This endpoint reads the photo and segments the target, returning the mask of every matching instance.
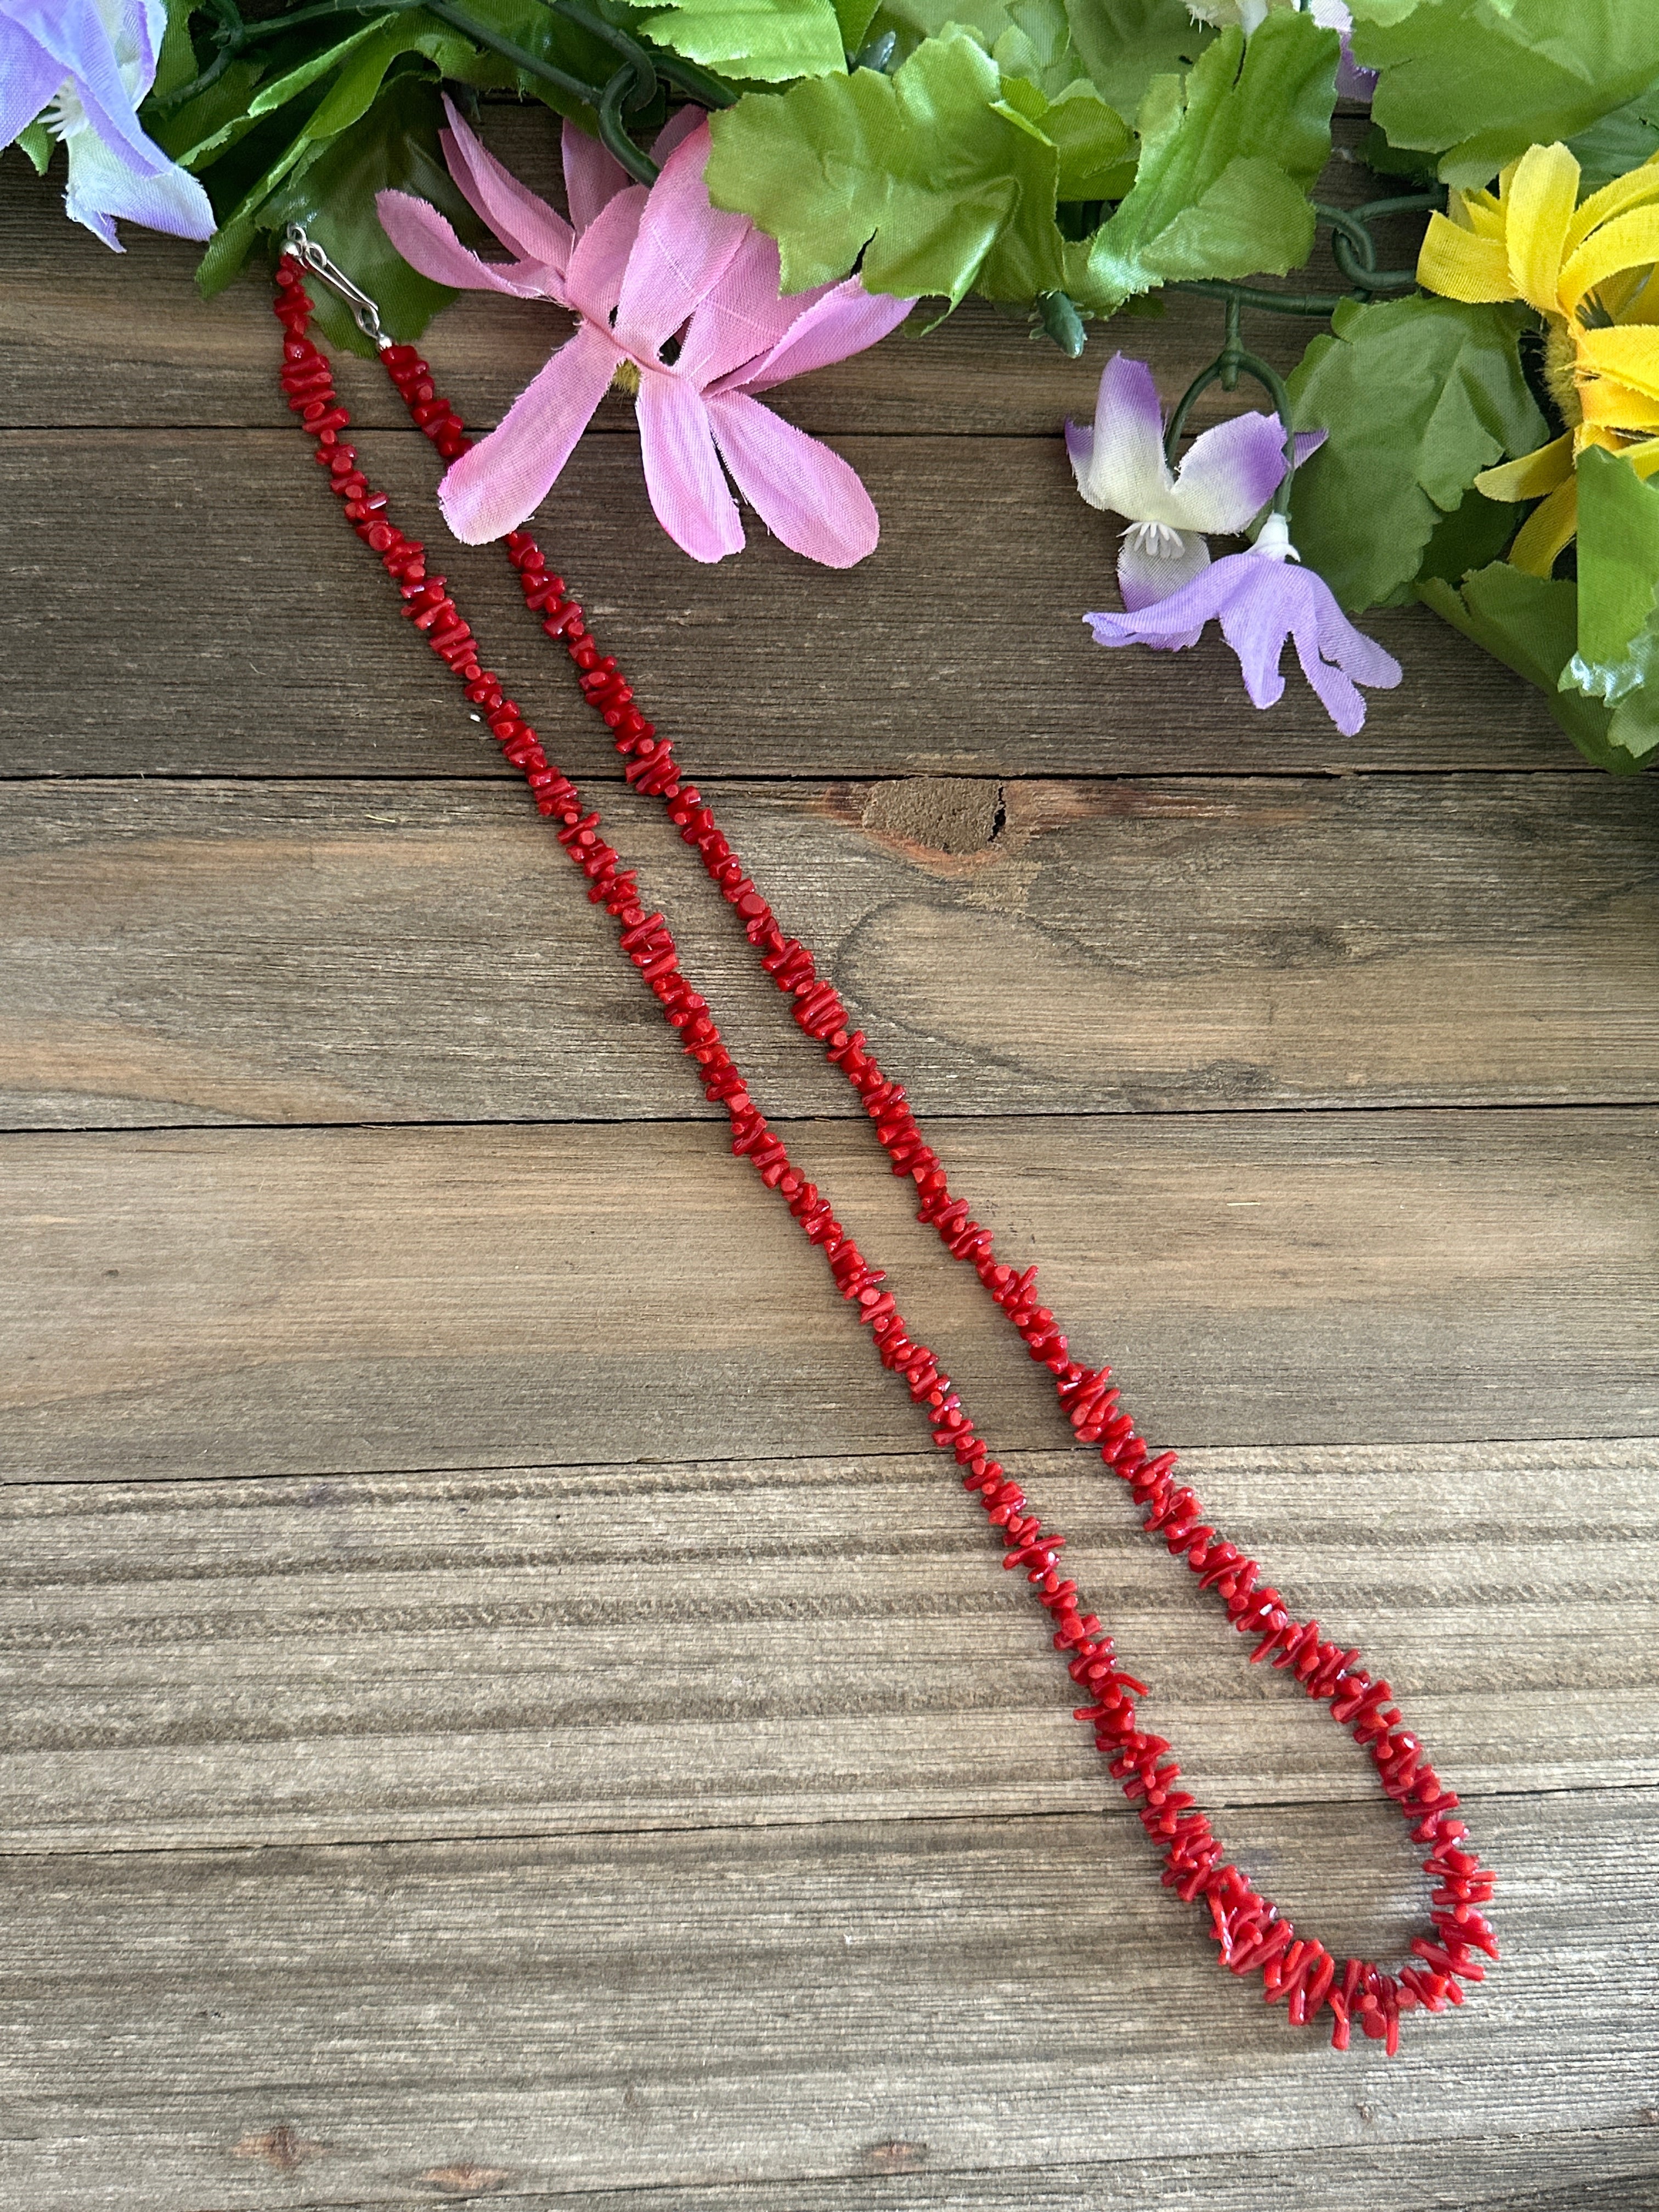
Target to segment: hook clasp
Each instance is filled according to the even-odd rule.
[[[379,305],[346,276],[297,222],[285,227],[283,251],[301,261],[303,266],[349,305],[356,325],[379,350],[384,351],[392,343],[382,329]]]

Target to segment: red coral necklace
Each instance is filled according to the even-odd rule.
[[[415,422],[447,462],[468,448],[465,430],[415,348],[386,342],[373,304],[296,228],[277,264],[275,313],[287,333],[281,382],[349,522],[400,588],[404,614],[459,680],[588,886],[619,925],[619,947],[642,976],[732,1127],[732,1147],[783,1200],[867,1328],[884,1365],[901,1377],[1005,1545],[1004,1568],[1024,1570],[1086,1703],[1076,1709],[1164,1858],[1163,1882],[1185,1900],[1206,1899],[1222,1962],[1236,1975],[1259,1971],[1269,2004],[1285,1999],[1293,2024],[1332,2012],[1334,2045],[1348,2048],[1352,2024],[1395,2051],[1401,2014],[1455,2005],[1498,1949],[1482,1911],[1496,1884],[1470,1849],[1457,1804],[1395,1707],[1389,1685],[1289,1611],[1254,1562],[1206,1522],[1197,1496],[1174,1480],[1175,1453],[1152,1453],[1109,1383],[1110,1368],[1079,1364],[1037,1291],[1036,1267],[1019,1272],[996,1259],[992,1236],[951,1190],[898,1085],[887,1079],[808,948],[782,931],[703,799],[643,714],[613,656],[602,655],[577,603],[524,530],[504,539],[526,605],[574,663],[583,694],[610,730],[633,789],[656,798],[730,903],[797,1024],[854,1086],[896,1173],[915,1181],[920,1210],[954,1258],[969,1263],[1054,1385],[1073,1431],[1129,1488],[1145,1523],[1220,1599],[1235,1629],[1258,1640],[1250,1659],[1287,1669],[1369,1753],[1382,1785],[1427,1849],[1433,1935],[1413,1938],[1411,1960],[1389,1972],[1370,1960],[1336,1959],[1316,1938],[1303,1936],[1232,1862],[1182,1779],[1167,1740],[1140,1729],[1136,1703],[1147,1688],[1117,1666],[1112,1640],[1062,1571],[1063,1536],[1047,1528],[989,1450],[931,1351],[912,1340],[890,1292],[757,1107],[702,999],[688,981],[664,916],[646,910],[633,876],[491,671],[441,577],[428,574],[423,545],[404,536],[356,463],[327,358],[307,335],[311,310],[301,265],[349,301]]]

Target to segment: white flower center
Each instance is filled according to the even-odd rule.
[[[85,110],[72,78],[66,78],[43,113],[41,119],[51,134],[61,143],[88,128]]]
[[[1185,550],[1185,538],[1179,530],[1164,522],[1153,520],[1134,523],[1126,531],[1123,542],[1126,549],[1154,559],[1174,560],[1180,558]]]

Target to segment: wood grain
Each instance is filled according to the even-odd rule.
[[[802,932],[923,1114],[1654,1100],[1659,1054],[1659,791],[1600,777],[1075,782],[910,778],[875,785],[711,787],[723,822],[789,926]],[[19,1127],[712,1115],[645,996],[522,794],[498,786],[215,781],[46,783],[15,789],[0,826],[0,1116]],[[607,816],[763,1097],[782,1113],[848,1116],[856,1102],[800,1041],[714,889],[653,804],[617,793]]]
[[[1297,672],[1270,714],[1248,704],[1234,659],[1213,633],[1179,664],[1139,647],[1109,653],[1091,641],[1083,613],[1114,603],[1115,528],[1077,498],[1060,439],[848,435],[836,443],[862,475],[884,518],[881,545],[854,570],[832,574],[800,561],[758,530],[736,564],[690,563],[654,523],[632,433],[583,441],[544,519],[545,541],[661,726],[680,738],[694,772],[812,777],[950,772],[997,775],[1521,768],[1589,773],[1537,693],[1421,608],[1365,617],[1409,672],[1397,691],[1376,695],[1361,736],[1341,738]],[[10,553],[0,639],[12,677],[0,701],[0,741],[10,774],[475,774],[480,753],[452,679],[392,617],[396,596],[349,533],[291,430],[0,433],[0,495]],[[498,550],[444,547],[444,564],[488,650],[554,744],[599,769],[604,750],[588,733],[568,737],[578,715],[568,668],[526,615]],[[362,446],[410,529],[438,534],[430,448],[408,430],[368,434]]]
[[[631,1126],[12,1136],[4,1146],[9,1267],[0,1286],[0,1320],[15,1354],[0,1401],[0,1466],[12,1475],[89,1479],[913,1451],[917,1418],[837,1303],[787,1214],[707,1127]],[[1018,1265],[1042,1255],[1048,1299],[1086,1357],[1109,1356],[1149,1434],[1179,1445],[1648,1434],[1656,1427],[1653,1113],[1651,1111],[960,1121],[939,1132],[961,1188]],[[863,1131],[820,1121],[793,1127],[791,1150],[891,1277],[906,1316],[940,1349],[1000,1449],[1052,1446],[1066,1434],[1056,1405],[968,1268],[945,1267]]]
[[[1117,1793],[1092,1748],[1036,1610],[937,1459],[902,1456],[307,1480],[19,1486],[0,1493],[0,1850],[76,1851],[935,1819],[969,1820],[1111,1808]],[[1490,1797],[1659,1784],[1659,1443],[1195,1451],[1182,1464],[1215,1522],[1261,1557],[1289,1602],[1386,1674],[1484,1837]],[[1253,1669],[1212,1601],[1139,1530],[1128,1498],[1079,1452],[1022,1455],[1018,1479],[1069,1539],[1066,1564],[1153,1694],[1146,1724],[1170,1735],[1206,1806],[1285,1808],[1279,1832],[1305,1909],[1337,1911],[1329,1869],[1297,1847],[1307,1807],[1348,1805],[1359,1863],[1391,1880],[1415,1867],[1399,1823],[1351,1742],[1279,1676]]]
[[[1485,1832],[1507,1881],[1504,1965],[1454,2019],[1413,2021],[1399,2059],[1329,2051],[1217,1972],[1194,1915],[1160,1889],[1132,1815],[942,1822],[430,1846],[10,1862],[8,1931],[26,1968],[8,1996],[0,2050],[9,2087],[9,2179],[19,2202],[76,2212],[142,2191],[146,2212],[439,2202],[446,2194],[540,2200],[655,2188],[661,2202],[806,2203],[833,2181],[852,2204],[1048,2204],[1095,2201],[1243,2206],[1242,2178],[1281,2181],[1260,2203],[1397,2203],[1404,2161],[1419,2161],[1417,2204],[1490,2203],[1481,2146],[1508,2142],[1497,2171],[1519,2192],[1516,2138],[1543,2136],[1543,2179],[1563,2169],[1540,2122],[1540,2082],[1589,2151],[1585,2175],[1623,2212],[1618,2175],[1653,2177],[1653,2057],[1659,1953],[1644,1902],[1658,1880],[1655,1793],[1632,1790],[1494,1802]],[[1305,1816],[1305,1835],[1351,1916],[1376,1923],[1368,1883],[1346,1873],[1349,1814],[1340,1807]],[[1279,1873],[1274,1814],[1233,1819],[1238,1846],[1267,1881]],[[1310,2195],[1307,2172],[1346,2182],[1348,2198]],[[1393,2179],[1374,2199],[1364,2179],[1376,2159]]]

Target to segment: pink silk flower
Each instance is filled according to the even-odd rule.
[[[576,331],[517,398],[500,425],[453,464],[441,483],[440,500],[452,531],[465,543],[483,543],[520,526],[546,496],[618,370],[629,364],[639,378],[636,409],[647,491],[662,526],[692,558],[712,562],[743,548],[744,534],[726,471],[769,529],[795,552],[830,567],[849,567],[874,550],[880,527],[874,506],[849,464],[757,402],[755,393],[867,348],[902,321],[913,301],[866,293],[856,278],[781,298],[777,245],[744,216],[714,209],[702,179],[710,142],[706,117],[692,106],[681,109],[659,133],[653,149],[661,173],[650,189],[631,182],[611,154],[567,120],[562,142],[569,223],[495,161],[449,103],[445,150],[458,187],[514,258],[487,263],[461,244],[447,220],[427,203],[392,190],[377,195],[381,222],[399,252],[416,269],[442,284],[550,301],[580,317]]]

